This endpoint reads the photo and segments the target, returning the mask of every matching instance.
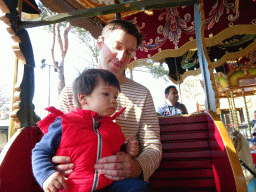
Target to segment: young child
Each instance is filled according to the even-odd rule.
[[[73,86],[74,103],[76,108],[65,114],[53,107],[48,107],[47,110],[51,113],[45,118],[39,122],[39,126],[44,134],[45,134],[39,143],[38,142],[32,152],[32,160],[33,174],[38,182],[45,191],[57,191],[62,189],[70,191],[82,192],[89,191],[96,191],[110,185],[113,181],[108,179],[102,174],[98,173],[94,168],[95,163],[102,157],[113,155],[120,150],[120,147],[124,144],[125,139],[120,126],[112,121],[124,111],[124,107],[120,112],[115,113],[117,106],[117,97],[120,90],[120,86],[118,81],[114,74],[109,71],[100,69],[91,69],[83,71],[80,76],[75,79]],[[75,166],[74,170],[67,179],[59,172],[55,170],[51,160],[54,155],[66,156],[70,157]],[[127,153],[134,157],[138,154],[138,142],[131,136],[126,146]]]

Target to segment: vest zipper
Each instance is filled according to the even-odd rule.
[[[97,135],[98,139],[97,155],[96,163],[101,157],[102,153],[102,137],[98,131],[99,126],[100,128],[100,123],[97,122],[94,117],[92,117],[93,119],[93,126],[94,130]],[[91,189],[92,192],[96,190],[98,186],[99,180],[99,172],[96,170],[95,169],[94,179],[92,187],[92,191]]]

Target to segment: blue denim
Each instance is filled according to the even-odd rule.
[[[136,178],[131,178],[120,181],[117,181],[112,184],[108,187],[101,190],[98,191],[100,192],[153,192],[150,188],[149,183],[146,182]]]

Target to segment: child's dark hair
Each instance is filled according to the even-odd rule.
[[[171,88],[173,88],[177,90],[177,88],[175,86],[171,85],[172,86],[168,86],[165,90],[165,96],[167,94],[168,96],[169,93]]]
[[[85,70],[74,80],[72,88],[73,90],[74,105],[77,107],[80,107],[80,104],[78,100],[78,94],[83,94],[87,96],[89,96],[93,91],[97,85],[101,82],[107,85],[110,85],[115,87],[118,88],[119,91],[121,91],[118,79],[116,77],[113,73],[107,70],[99,69],[87,69],[89,70]]]

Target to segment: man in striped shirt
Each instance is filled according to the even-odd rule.
[[[160,138],[160,132],[158,120],[151,94],[147,88],[126,77],[123,73],[134,53],[140,44],[142,39],[142,37],[135,25],[123,20],[115,20],[106,25],[103,29],[102,34],[98,39],[99,55],[99,59],[98,68],[109,70],[117,76],[121,86],[121,92],[118,97],[118,111],[123,107],[127,107],[124,113],[117,118],[116,121],[121,127],[127,141],[130,136],[135,135],[139,142],[140,148],[140,153],[137,157],[132,158],[127,154],[123,152],[118,152],[116,155],[103,158],[102,157],[94,167],[108,178],[116,181],[109,188],[104,191],[150,191],[146,182],[141,181],[137,178],[147,181],[159,165],[162,157],[162,148]],[[71,106],[73,106],[72,91],[70,87],[65,87],[60,97],[60,109],[64,112],[68,112]],[[56,166],[56,169],[66,175],[70,174],[74,165],[70,163],[68,157],[53,157],[53,163],[69,163]]]

